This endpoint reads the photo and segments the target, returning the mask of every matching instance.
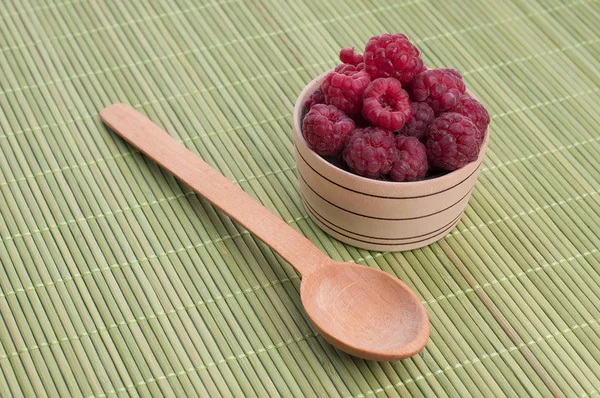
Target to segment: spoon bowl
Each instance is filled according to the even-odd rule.
[[[333,261],[304,277],[301,286],[301,299],[308,316],[326,341],[350,354],[366,359],[385,361],[402,359],[414,355],[424,347],[429,337],[429,326],[427,314],[420,300],[410,288],[398,279],[382,271],[359,265]]]
[[[335,262],[289,225],[246,193],[139,112],[125,104],[114,104],[101,111],[100,116],[105,123],[126,140],[155,161],[240,224],[269,246],[302,275],[301,298],[308,315],[325,340],[342,350],[359,357],[376,360],[395,360],[414,355],[424,347],[429,335],[429,323],[424,307],[413,291],[401,281],[385,272],[356,264]]]

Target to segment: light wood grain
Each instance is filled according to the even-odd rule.
[[[407,285],[385,272],[356,264],[336,262],[317,249],[313,244],[198,157],[143,115],[128,105],[115,104],[103,109],[100,115],[103,121],[118,134],[242,225],[278,253],[302,275],[301,298],[307,314],[326,341],[346,352],[365,359],[382,360],[396,360],[415,355],[426,345],[429,335],[429,321],[422,302]]]
[[[126,140],[189,186],[195,191],[232,218],[258,238],[265,242],[296,269],[300,274],[305,275],[315,270],[317,266],[329,261],[328,257],[314,246],[311,242],[210,166],[142,114],[125,104],[114,104],[102,110],[100,116],[105,123]]]

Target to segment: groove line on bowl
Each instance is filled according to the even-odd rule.
[[[430,217],[441,213],[446,211],[462,202],[466,198],[472,193],[473,187],[462,197],[456,202],[445,208],[432,213],[420,216],[405,218],[391,218],[379,217],[371,216],[355,212],[344,208],[331,202],[318,193],[306,180],[303,175],[301,171],[297,171],[300,178],[309,189],[323,200],[333,206],[339,209],[352,214],[366,218],[381,220],[386,221],[404,221],[420,219]]]
[[[421,238],[430,235],[432,237],[437,235],[434,234],[446,228],[458,220],[462,216],[462,212],[455,218],[448,223],[437,229],[423,234],[414,236],[406,237],[390,238],[366,235],[355,232],[342,227],[336,224],[325,217],[321,214],[315,209],[310,204],[305,198],[302,198],[304,204],[311,213],[317,217],[331,229],[335,230],[336,228],[354,235],[366,238],[381,240],[396,241],[408,240],[412,239]],[[399,244],[403,244],[400,241]]]
[[[321,228],[325,227],[325,233],[328,230],[334,233],[355,241],[364,243],[372,245],[387,246],[405,246],[414,244],[434,239],[451,231],[458,223],[463,214],[462,211],[460,216],[448,227],[437,234],[430,237],[414,241],[397,243],[384,243],[365,240],[356,238],[335,230],[326,224],[315,214],[309,209],[306,210],[319,222]]]
[[[398,200],[409,199],[415,199],[438,195],[445,192],[450,190],[459,186],[471,178],[481,167],[481,163],[466,177],[462,180],[454,185],[443,190],[428,194],[423,195],[411,196],[404,196],[400,197],[394,196],[385,196],[372,194],[352,189],[337,183],[326,177],[314,168],[304,157],[301,152],[298,148],[296,144],[294,144],[295,150],[298,155],[303,162],[317,174],[324,179],[339,187],[352,192],[366,196],[384,199]],[[389,183],[395,183],[394,181]]]

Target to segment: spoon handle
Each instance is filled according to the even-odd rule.
[[[304,276],[331,260],[307,239],[245,192],[238,187],[146,117],[128,105],[122,104],[113,104],[103,109],[100,114],[101,119],[113,130],[131,144],[182,181],[269,246]]]

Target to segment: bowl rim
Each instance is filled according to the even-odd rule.
[[[307,84],[300,93],[295,104],[293,114],[293,127],[295,138],[295,143],[300,142],[312,156],[312,158],[322,166],[340,173],[345,177],[353,180],[362,185],[370,185],[375,189],[385,188],[386,190],[394,186],[406,188],[413,187],[416,189],[428,187],[434,184],[439,184],[444,185],[453,181],[457,178],[461,178],[468,168],[467,165],[477,164],[476,169],[465,176],[468,177],[478,170],[485,156],[489,138],[489,125],[484,134],[484,139],[477,159],[458,169],[449,172],[441,176],[423,180],[404,182],[377,180],[361,176],[342,169],[330,163],[311,149],[307,144],[302,133],[302,118],[304,110],[304,104],[307,98],[324,79],[327,74],[334,70],[332,69],[321,74]],[[464,92],[475,99],[478,98],[468,89]]]

